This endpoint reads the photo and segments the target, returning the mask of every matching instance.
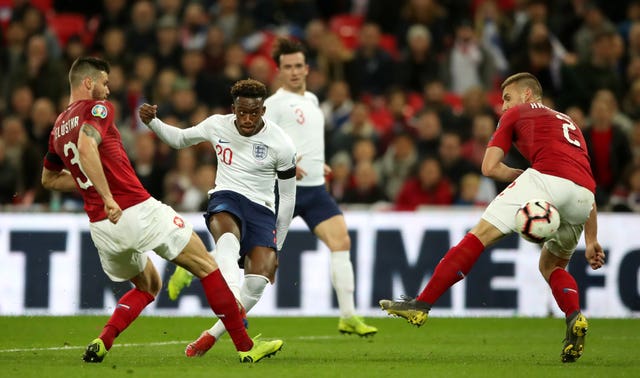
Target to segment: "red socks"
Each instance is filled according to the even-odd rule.
[[[427,285],[416,299],[423,302],[433,305],[442,294],[457,282],[463,279],[469,272],[481,254],[484,250],[484,246],[476,236],[468,232],[465,237],[455,246],[450,249],[436,267],[432,276]]]
[[[249,351],[253,346],[253,342],[246,332],[236,300],[225,281],[219,269],[218,269],[201,279],[202,284],[208,301],[213,311],[220,319],[223,323],[238,351]]]
[[[107,350],[109,350],[113,344],[114,339],[132,323],[139,315],[144,308],[156,298],[150,294],[135,288],[122,295],[111,317],[105,326],[102,332],[99,336],[103,341]]]
[[[549,286],[551,287],[552,293],[559,307],[565,314],[568,317],[575,312],[580,311],[579,300],[579,296],[577,284],[575,280],[570,273],[563,269],[558,268],[552,272],[549,278]]]

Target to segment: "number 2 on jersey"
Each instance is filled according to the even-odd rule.
[[[576,126],[570,118],[562,114],[556,114],[557,118],[563,120],[561,121],[566,121],[562,124],[563,128],[563,134],[566,140],[570,143],[575,146],[580,147],[580,143],[578,140],[572,139],[571,134],[570,136],[570,131],[574,131],[578,129],[577,128]]]
[[[86,179],[86,181],[82,181],[81,177],[75,177],[76,181],[81,189],[85,190],[93,185],[89,178],[87,176],[80,163],[79,154],[78,148],[75,143],[71,142],[67,142],[63,147],[64,155],[68,158],[70,150],[73,154],[73,158],[70,159],[70,164],[77,165],[79,169],[82,174]]]

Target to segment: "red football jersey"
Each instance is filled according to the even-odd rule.
[[[101,220],[107,217],[102,199],[84,173],[80,165],[77,142],[81,126],[85,124],[91,125],[101,134],[102,140],[99,149],[102,164],[105,175],[114,199],[123,210],[147,199],[151,196],[140,182],[134,171],[123,147],[119,131],[113,122],[114,112],[113,106],[108,101],[81,100],[73,103],[62,113],[58,117],[50,134],[48,152],[44,160],[44,166],[50,170],[59,171],[65,168],[70,171],[84,199],[84,208],[92,222]]]
[[[514,107],[506,111],[501,117],[496,130],[488,145],[501,148],[507,155],[512,143],[530,163],[533,168],[543,173],[567,179],[593,192],[595,191],[595,183],[591,169],[586,143],[580,130],[569,116],[551,109],[539,103],[526,103]]]

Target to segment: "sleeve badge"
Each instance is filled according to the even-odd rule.
[[[107,107],[101,104],[95,104],[91,110],[91,114],[95,117],[102,118],[100,119],[104,119],[107,117],[108,113]]]

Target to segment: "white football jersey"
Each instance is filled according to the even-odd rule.
[[[324,130],[325,120],[317,98],[313,93],[307,91],[303,96],[280,88],[271,96],[265,100],[265,117],[274,122],[279,126],[290,136],[294,143],[297,151],[299,160],[297,165],[307,173],[305,177],[297,181],[297,185],[304,186],[316,186],[325,184],[324,169]]]
[[[232,191],[243,195],[252,201],[267,207],[275,212],[275,183],[277,171],[286,171],[292,169],[295,165],[296,156],[294,144],[288,135],[271,121],[264,119],[264,127],[255,135],[248,137],[240,135],[235,126],[236,114],[213,115],[196,125],[186,129],[180,129],[164,124],[156,118],[149,125],[162,139],[174,148],[180,148],[206,141],[210,142],[214,147],[218,161],[215,186],[209,193],[225,190]]]

